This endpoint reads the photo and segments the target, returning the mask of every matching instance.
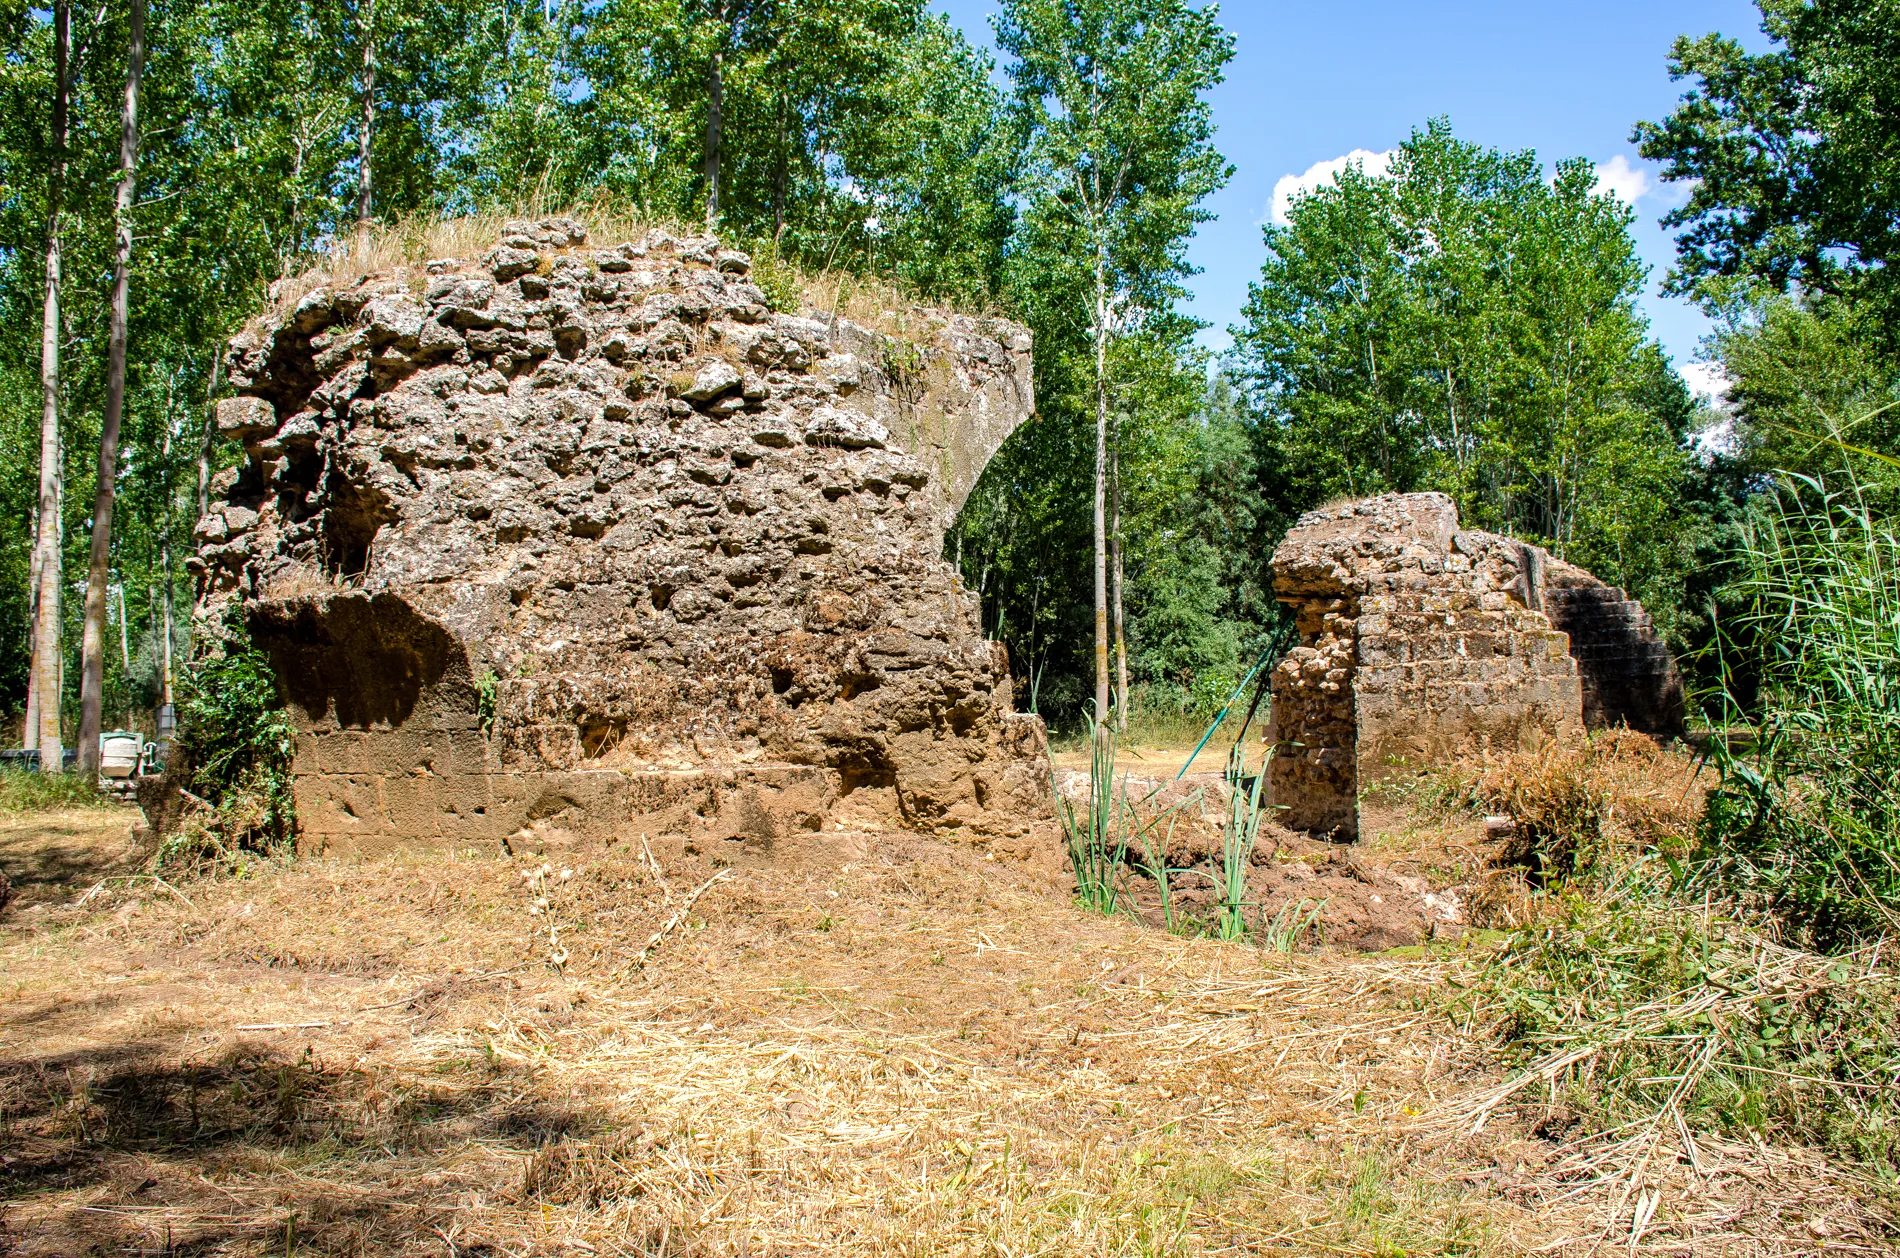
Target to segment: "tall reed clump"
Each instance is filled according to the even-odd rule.
[[[1758,898],[1822,950],[1849,947],[1900,927],[1900,541],[1892,522],[1875,515],[1858,481],[1834,490],[1818,479],[1791,476],[1745,530],[1747,612],[1723,629],[1724,685],[1717,702],[1730,737],[1712,742],[1721,784],[1710,798],[1703,828],[1701,878]],[[1741,703],[1732,671],[1742,641],[1753,645],[1760,687],[1752,706]]]
[[[1122,869],[1130,847],[1139,843],[1143,864],[1157,885],[1164,921],[1170,932],[1178,929],[1170,883],[1176,871],[1166,864],[1169,841],[1183,806],[1202,797],[1198,789],[1150,812],[1145,823],[1139,816],[1164,792],[1165,784],[1155,786],[1131,804],[1127,797],[1127,774],[1116,785],[1115,766],[1124,714],[1117,708],[1100,724],[1090,717],[1086,731],[1091,751],[1088,805],[1082,811],[1056,786],[1053,792],[1080,901],[1095,912],[1112,913],[1122,906]],[[1232,689],[1173,778],[1177,783],[1224,724],[1250,686],[1255,692],[1230,746],[1224,773],[1230,805],[1224,833],[1222,866],[1217,876],[1194,871],[1216,882],[1216,930],[1222,939],[1243,938],[1248,932],[1245,916],[1248,869],[1268,807],[1263,799],[1269,751],[1256,770],[1250,772],[1245,751],[1246,735],[1267,693],[1266,677],[1296,639],[1290,619],[1276,628],[1254,666]],[[1156,832],[1165,820],[1167,837],[1157,843]]]
[[[1085,908],[1105,914],[1114,913],[1119,905],[1123,863],[1131,840],[1125,776],[1118,794],[1114,773],[1117,745],[1114,720],[1100,725],[1091,720],[1089,728],[1091,755],[1088,803],[1081,810],[1057,788],[1054,795],[1071,867],[1077,882],[1076,896]]]

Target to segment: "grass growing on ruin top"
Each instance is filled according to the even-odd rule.
[[[781,255],[771,241],[723,235],[667,217],[646,215],[625,202],[602,199],[563,206],[528,202],[512,209],[480,211],[446,218],[423,213],[372,226],[365,237],[347,239],[274,287],[273,305],[287,307],[320,285],[347,286],[369,275],[405,272],[422,275],[428,262],[439,259],[478,260],[500,242],[506,223],[568,217],[585,226],[589,239],[582,245],[543,249],[543,253],[584,255],[625,242],[634,242],[656,228],[679,240],[715,235],[725,245],[748,253],[754,265],[748,278],[764,292],[775,312],[797,314],[808,310],[836,315],[883,334],[908,340],[929,332],[932,312],[958,313],[984,318],[1006,318],[998,307],[944,302],[887,278],[830,266],[812,269]]]

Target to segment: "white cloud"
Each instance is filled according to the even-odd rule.
[[[1717,417],[1711,424],[1689,435],[1689,447],[1705,466],[1719,458],[1733,458],[1742,451],[1742,441],[1735,417],[1725,412],[1717,412]]]
[[[1694,395],[1710,397],[1717,407],[1725,406],[1731,382],[1719,365],[1701,362],[1691,362],[1679,367],[1679,373]]]
[[[1658,183],[1645,168],[1632,165],[1625,155],[1617,154],[1605,163],[1600,163],[1595,166],[1596,181],[1593,191],[1599,195],[1610,194],[1632,206],[1640,199],[1655,191]]]
[[[1386,173],[1396,150],[1377,152],[1364,149],[1355,149],[1345,155],[1313,164],[1303,174],[1286,174],[1275,183],[1268,218],[1274,225],[1285,226],[1291,221],[1289,215],[1293,200],[1300,194],[1313,192],[1323,185],[1334,182],[1339,173],[1350,165],[1357,165],[1369,176],[1381,176]]]

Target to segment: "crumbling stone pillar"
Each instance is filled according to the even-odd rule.
[[[1358,835],[1358,796],[1366,785],[1398,769],[1436,762],[1479,747],[1520,747],[1622,720],[1653,733],[1675,733],[1681,725],[1681,693],[1672,658],[1639,606],[1584,572],[1514,539],[1459,527],[1455,504],[1443,494],[1388,495],[1320,509],[1303,516],[1272,556],[1275,594],[1295,613],[1301,641],[1273,672],[1271,787],[1285,825],[1347,840]]]
[[[993,451],[1032,410],[1030,335],[1016,323],[918,307],[859,322],[828,311],[776,312],[748,278],[750,259],[707,236],[593,243],[581,222],[512,222],[489,254],[340,279],[316,274],[278,286],[271,309],[232,341],[220,427],[246,447],[245,464],[219,476],[194,561],[203,617],[238,609],[270,656],[300,732],[293,775],[305,835],[351,850],[414,842],[490,844],[539,826],[760,847],[843,818],[940,830],[1011,848],[1046,811],[1047,758],[1039,719],[1014,713],[1007,657],[981,635],[975,599],[942,556],[942,537]]]

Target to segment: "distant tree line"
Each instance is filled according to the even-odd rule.
[[[1179,304],[1193,275],[1185,248],[1228,174],[1206,101],[1234,54],[1216,9],[1179,0],[1004,0],[994,24],[1002,71],[921,0],[114,0],[92,7],[0,3],[0,704],[25,708],[40,558],[58,556],[50,692],[69,743],[78,729],[88,591],[107,723],[150,711],[187,646],[184,559],[210,471],[238,456],[206,428],[220,343],[263,304],[268,284],[365,230],[475,211],[609,201],[657,220],[704,225],[778,263],[880,276],[927,298],[1016,316],[1036,333],[1038,415],[994,459],[946,543],[1039,709],[1067,721],[1105,701],[1197,712],[1223,699],[1278,622],[1265,560],[1298,513],[1338,496],[1429,488],[1454,494],[1469,521],[1546,544],[1641,597],[1680,646],[1707,642],[1737,528],[1773,468],[1832,466],[1847,446],[1890,452],[1896,427],[1892,255],[1900,194],[1895,1],[1761,0],[1773,51],[1756,57],[1719,36],[1679,41],[1671,65],[1691,86],[1677,112],[1636,129],[1644,152],[1694,191],[1668,221],[1684,231],[1670,285],[1719,317],[1709,350],[1734,381],[1732,414],[1704,409],[1651,337],[1635,301],[1646,281],[1624,204],[1595,191],[1589,165],[1484,148],[1426,121],[1379,176],[1350,168],[1264,230],[1265,260],[1227,356],[1211,362]],[[123,415],[107,496],[97,481],[113,383],[114,293],[125,277]],[[58,288],[50,541],[41,541],[48,296]],[[136,10],[145,10],[131,161],[125,147]],[[101,591],[89,572],[96,512],[114,503]]]

